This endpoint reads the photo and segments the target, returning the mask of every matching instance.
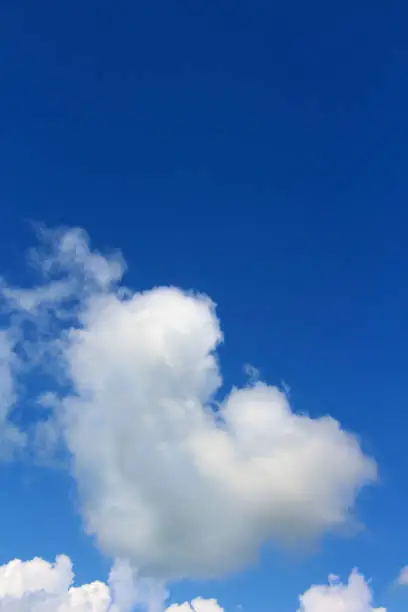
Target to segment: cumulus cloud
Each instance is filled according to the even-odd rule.
[[[117,562],[112,569],[109,577],[108,584],[98,581],[79,586],[73,586],[74,576],[71,560],[64,555],[59,555],[53,564],[38,557],[28,561],[14,560],[0,567],[0,612],[129,612],[137,607],[147,612],[156,612],[163,611],[167,593],[160,583],[146,579],[137,578],[128,564],[124,562]]]
[[[64,555],[58,557],[53,564],[38,558],[25,562],[16,559],[0,567],[0,612],[121,612],[125,612],[114,607],[111,595],[111,590],[105,583],[95,582],[79,587],[72,586],[73,576],[71,561]]]
[[[24,562],[16,559],[0,567],[0,612],[129,612],[138,609],[149,612],[225,612],[216,599],[205,599],[198,597],[189,602],[180,604],[174,603],[166,608],[167,592],[155,581],[137,578],[128,563],[118,562],[112,570],[107,583],[97,581],[80,586],[73,586],[74,576],[70,559],[60,554],[53,564],[39,558]],[[313,586],[300,597],[300,612],[386,612],[385,608],[372,608],[372,594],[369,585],[355,569],[350,576],[348,583],[343,586],[336,577],[330,577],[328,585]]]
[[[285,393],[261,381],[219,397],[222,378],[216,350],[223,337],[213,302],[206,296],[168,286],[140,293],[119,287],[124,268],[123,259],[117,254],[107,257],[90,250],[88,239],[83,230],[45,231],[40,234],[44,244],[34,258],[46,279],[33,289],[3,287],[3,298],[11,309],[30,316],[41,333],[41,350],[53,355],[53,366],[66,381],[51,403],[53,412],[46,439],[62,439],[72,457],[72,472],[77,481],[85,527],[109,556],[128,559],[143,574],[166,579],[185,577],[212,577],[237,569],[253,560],[261,544],[270,540],[293,543],[338,527],[350,518],[359,489],[376,478],[376,464],[363,453],[357,439],[328,416],[316,419],[292,411]]]
[[[0,612],[127,612],[138,609],[148,612],[165,612],[165,604],[168,594],[161,584],[151,580],[136,577],[129,565],[122,561],[115,564],[110,573],[108,583],[97,581],[79,586],[74,586],[74,575],[71,561],[66,555],[59,555],[53,564],[38,557],[26,562],[16,559],[0,567]],[[176,612],[176,608],[193,610],[197,612],[223,612],[215,601],[197,598],[191,604],[173,605],[166,610]]]
[[[369,584],[365,581],[364,577],[355,570],[351,574],[347,584],[342,584],[337,577],[331,576],[328,585],[313,586],[300,597],[300,608],[297,612],[386,612],[386,608],[372,608],[373,597]]]

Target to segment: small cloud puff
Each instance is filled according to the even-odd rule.
[[[330,576],[328,585],[319,585],[313,586],[300,597],[300,607],[298,612],[386,612],[386,608],[372,608],[372,601],[373,597],[369,585],[361,574],[354,570],[351,574],[347,584],[343,584],[334,576]]]

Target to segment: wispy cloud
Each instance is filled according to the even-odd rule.
[[[407,586],[408,584],[408,565],[402,568],[397,578],[396,583],[401,586]]]

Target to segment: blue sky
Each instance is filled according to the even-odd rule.
[[[265,545],[258,565],[224,580],[176,583],[170,594],[177,602],[199,595],[217,598],[226,609],[295,611],[298,595],[333,572],[346,578],[355,565],[372,580],[377,604],[398,612],[407,606],[408,592],[390,586],[408,559],[408,495],[406,438],[408,308],[406,228],[407,164],[408,47],[406,40],[407,6],[402,2],[238,2],[77,2],[4,0],[0,28],[0,57],[2,74],[0,171],[1,177],[0,271],[7,281],[21,286],[29,282],[24,253],[35,241],[29,221],[85,228],[97,250],[120,248],[128,265],[125,283],[136,291],[167,284],[208,294],[215,302],[226,340],[219,350],[225,389],[246,383],[242,365],[252,363],[269,384],[289,384],[292,408],[316,417],[329,413],[360,438],[362,448],[379,463],[380,482],[360,495],[356,513],[366,527],[353,537],[325,536],[311,554],[282,552]],[[64,470],[40,468],[27,460],[0,467],[2,485],[0,559],[3,564],[15,557],[52,559],[61,552],[73,558],[79,583],[106,577],[110,564],[83,531],[75,482]]]

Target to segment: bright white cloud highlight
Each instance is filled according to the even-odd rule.
[[[124,612],[113,606],[110,588],[105,583],[95,582],[79,587],[72,586],[73,576],[71,561],[66,556],[59,556],[53,565],[39,558],[26,562],[15,560],[0,567],[0,612],[120,612]]]
[[[223,337],[213,303],[208,297],[165,286],[138,294],[118,287],[124,264],[118,255],[108,258],[90,251],[84,231],[44,233],[45,247],[36,260],[48,280],[34,290],[8,289],[2,292],[10,307],[27,313],[42,332],[41,351],[51,350],[58,374],[64,373],[71,390],[55,402],[52,424],[58,431],[50,439],[61,437],[72,455],[72,471],[77,481],[82,502],[82,513],[87,532],[94,534],[99,545],[111,557],[127,559],[144,574],[167,579],[183,577],[213,577],[238,568],[253,560],[262,542],[273,540],[291,543],[337,527],[349,519],[359,489],[376,478],[376,464],[363,453],[356,438],[343,430],[338,422],[329,417],[317,419],[293,413],[284,392],[261,382],[242,389],[233,389],[215,409],[214,399],[223,381],[215,352]]]
[[[300,597],[300,607],[298,612],[386,612],[386,608],[372,608],[373,597],[369,584],[365,581],[364,577],[355,570],[351,574],[347,584],[342,584],[337,577],[331,576],[328,585],[323,585],[313,586]]]

